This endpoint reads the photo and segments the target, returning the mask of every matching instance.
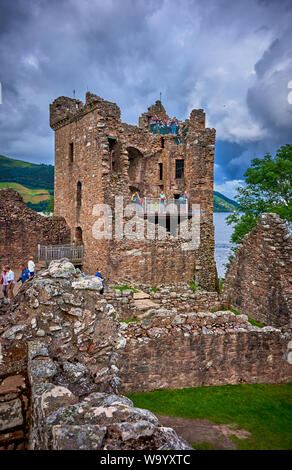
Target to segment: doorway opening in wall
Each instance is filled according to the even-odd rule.
[[[108,137],[108,142],[110,161],[110,167],[111,171],[114,171],[115,167],[115,150],[117,141],[116,137]]]
[[[164,137],[161,137],[161,148],[165,148],[165,142]]]
[[[78,245],[82,245],[83,243],[83,236],[82,229],[79,225],[77,228],[76,226],[75,232],[75,236],[76,244]]]
[[[76,199],[76,217],[79,222],[80,217],[80,213],[82,202],[82,184],[79,180],[77,184]]]

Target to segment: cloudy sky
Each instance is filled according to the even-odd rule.
[[[2,103],[0,107],[0,154],[33,162],[53,163],[53,133],[49,127],[49,103],[61,95],[72,96],[75,89],[77,98],[84,100],[86,89],[120,105],[123,121],[136,124],[139,115],[162,94],[162,101],[169,114],[184,120],[193,108],[204,108],[207,115],[207,125],[217,129],[215,161],[215,188],[228,196],[233,196],[235,188],[242,180],[244,172],[253,156],[261,157],[268,151],[273,154],[280,145],[292,143],[292,104],[288,103],[289,83],[292,87],[292,0],[286,0],[37,0],[0,0],[0,81],[2,85]]]

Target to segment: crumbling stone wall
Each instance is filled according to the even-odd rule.
[[[217,288],[217,276],[214,258],[213,195],[213,176],[215,137],[215,129],[205,129],[205,115],[203,110],[193,110],[187,122],[188,132],[183,143],[177,145],[172,135],[155,135],[148,132],[147,122],[151,113],[161,112],[163,116],[167,116],[161,103],[157,103],[141,116],[139,127],[122,123],[118,106],[90,93],[86,93],[86,103],[65,97],[59,97],[50,105],[50,123],[55,133],[55,214],[64,217],[71,230],[71,240],[75,238],[76,229],[81,233],[85,248],[84,269],[92,274],[99,266],[103,271],[104,276],[111,279],[125,278],[131,270],[134,279],[150,283],[188,281],[195,275],[202,288],[213,291]],[[123,239],[96,239],[93,234],[93,228],[98,219],[92,208],[97,204],[108,204],[114,209],[115,196],[123,196],[125,203],[129,202],[131,194],[137,189],[143,197],[152,197],[157,198],[162,189],[171,198],[185,191],[189,194],[191,204],[200,204],[203,222],[201,228],[199,250],[182,251],[182,240],[167,239],[166,243],[149,240],[144,241]],[[175,173],[175,162],[178,158],[185,161],[184,178],[177,179]],[[163,176],[160,181],[159,163],[163,164]],[[113,211],[112,217],[114,233],[116,216]]]
[[[291,331],[288,335],[272,327],[259,328],[251,325],[245,315],[237,316],[227,311],[221,311],[214,313],[204,312],[174,315],[159,314],[148,321],[140,324],[131,322],[122,326],[126,345],[119,352],[119,357],[116,365],[120,369],[121,387],[122,392],[137,391],[148,391],[158,389],[194,387],[206,385],[213,385],[247,383],[278,383],[291,381],[292,375],[292,352]]]
[[[54,245],[70,243],[70,230],[63,217],[43,217],[27,207],[19,193],[10,188],[0,190],[0,265],[9,264],[16,267],[20,262],[27,262],[29,256],[37,256],[37,244]]]
[[[223,291],[223,299],[237,310],[262,323],[279,327],[291,323],[292,305],[292,236],[288,224],[277,215],[270,213],[260,215],[256,227],[247,235],[243,239],[242,245],[238,247],[235,258],[229,266],[226,274]]]
[[[30,415],[30,391],[27,373],[27,350],[26,345],[17,340],[9,341],[1,338],[0,345],[0,450],[23,450],[27,444],[28,440],[28,431]],[[5,313],[0,306],[0,315]]]
[[[138,319],[151,317],[160,313],[169,311],[178,313],[221,310],[224,306],[218,293],[199,290],[195,292],[186,284],[177,284],[170,286],[162,286],[156,287],[156,293],[149,286],[144,284],[138,285],[136,282],[130,281],[130,284],[140,291],[136,294],[131,290],[125,290],[121,291],[116,289],[117,286],[107,286],[106,291],[103,297],[114,307],[118,315],[120,321],[136,318]],[[144,304],[140,309],[137,305],[140,299],[144,300]],[[121,285],[126,283],[127,282],[119,283]],[[150,301],[148,308],[147,307],[149,299]]]

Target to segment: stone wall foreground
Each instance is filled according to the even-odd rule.
[[[243,383],[272,383],[289,382],[292,378],[292,349],[291,332],[284,332],[278,329],[271,327],[260,328],[252,326],[245,315],[235,315],[229,311],[219,311],[214,313],[207,312],[180,314],[170,316],[163,313],[145,323],[124,323],[122,327],[125,346],[120,350],[116,364],[121,382],[120,389],[123,393],[149,391],[159,389],[167,389]]]
[[[241,245],[237,249],[235,258],[229,266],[226,275],[223,290],[223,300],[235,309],[264,324],[279,327],[288,324],[292,327],[292,234],[288,224],[276,214],[266,213],[259,216],[257,224],[250,233],[245,236]]]
[[[136,408],[128,398],[117,394],[119,379],[112,357],[122,344],[117,321],[112,307],[100,298],[101,281],[93,276],[84,276],[68,261],[54,262],[49,269],[24,285],[10,308],[1,302],[0,313],[0,449],[65,450],[193,450],[172,429],[161,426],[156,416],[146,410]]]

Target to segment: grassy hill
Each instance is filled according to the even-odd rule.
[[[13,159],[0,155],[0,183],[12,182],[20,184],[27,187],[37,189],[42,188],[53,192],[54,188],[54,165],[39,164],[35,164]]]
[[[228,198],[222,194],[216,191],[213,192],[214,212],[231,212],[235,210],[238,205],[236,202]]]
[[[20,193],[27,205],[29,207],[39,212],[41,211],[48,210],[48,207],[51,197],[54,193],[54,165],[36,164],[13,159],[0,155],[0,189],[7,187],[10,187],[16,190]]]
[[[0,182],[0,189],[2,189],[6,187],[9,187],[19,192],[23,198],[24,202],[28,204],[30,207],[33,206],[38,205],[43,202],[47,202],[49,201],[51,196],[48,190],[46,189],[35,189],[29,188],[17,183],[11,182]],[[43,205],[47,207],[47,204]]]
[[[54,192],[54,165],[36,164],[13,159],[0,155],[0,189],[8,186],[11,187],[19,192],[29,207],[37,211],[48,210],[48,206],[50,199]],[[227,212],[234,211],[238,204],[215,190],[214,192],[214,212]]]

